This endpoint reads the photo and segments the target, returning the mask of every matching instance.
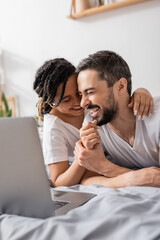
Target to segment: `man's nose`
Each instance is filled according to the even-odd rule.
[[[81,98],[81,102],[80,103],[81,107],[85,108],[86,107],[88,106],[90,102],[87,96],[82,96]]]

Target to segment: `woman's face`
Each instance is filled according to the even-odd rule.
[[[66,115],[74,117],[79,116],[84,112],[84,107],[83,109],[80,105],[80,101],[81,99],[78,93],[77,83],[77,79],[75,75],[73,75],[68,78],[68,79],[65,90],[64,95],[60,103],[56,109],[58,112]],[[57,104],[60,98],[62,93],[63,83],[58,87],[57,92],[54,100],[54,104]]]

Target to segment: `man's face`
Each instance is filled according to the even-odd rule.
[[[118,104],[115,100],[113,92],[113,87],[108,88],[107,84],[105,80],[99,80],[97,71],[89,69],[82,71],[79,73],[77,81],[78,81],[78,87],[79,93],[82,97],[81,102],[81,106],[90,110],[91,115],[93,119],[97,120],[97,123],[99,126],[107,123],[113,120],[116,116],[118,112]]]

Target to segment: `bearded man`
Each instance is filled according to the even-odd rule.
[[[152,116],[149,112],[149,117],[146,117],[146,113],[145,110],[137,116],[128,106],[130,102],[131,90],[132,85],[131,74],[129,67],[125,60],[120,56],[114,52],[110,51],[100,51],[81,61],[77,68],[78,76],[78,85],[79,93],[81,96],[81,106],[88,109],[93,122],[88,117],[89,122],[80,130],[81,140],[76,145],[75,152],[75,156],[78,160],[80,165],[85,167],[90,170],[98,173],[107,177],[115,177],[120,174],[124,174],[128,171],[120,172],[112,171],[109,164],[110,157],[114,163],[125,168],[129,168],[129,172],[126,184],[124,183],[123,178],[121,183],[121,178],[113,184],[113,187],[145,185],[150,186],[160,186],[160,171],[159,166],[160,160],[160,97],[154,98],[154,106]],[[86,178],[83,178],[83,184],[90,182],[92,185],[92,174],[86,174]],[[98,130],[96,125],[100,126]],[[109,159],[105,157],[106,153]]]

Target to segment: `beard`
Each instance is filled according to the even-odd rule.
[[[106,100],[106,105],[108,105],[108,107],[103,107],[102,110],[102,115],[98,120],[98,117],[93,117],[93,120],[97,120],[97,125],[100,126],[101,126],[110,122],[113,120],[114,120],[118,113],[119,109],[118,104],[115,100],[113,93],[113,91],[111,91],[111,92]],[[97,105],[91,105],[87,108],[90,109],[95,108],[99,108],[99,109],[101,108]]]
[[[115,118],[117,114],[117,110],[115,109],[104,108],[103,110],[103,114],[101,118],[98,120],[97,121],[97,125],[100,126],[101,126],[110,122],[115,119]]]

